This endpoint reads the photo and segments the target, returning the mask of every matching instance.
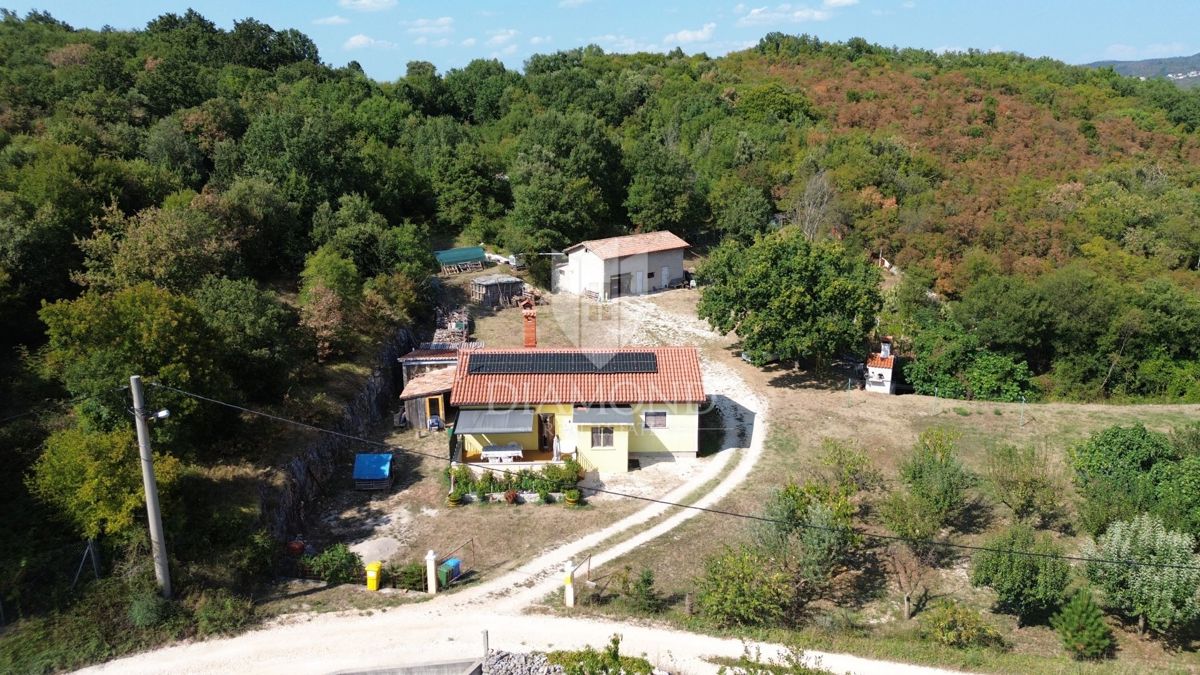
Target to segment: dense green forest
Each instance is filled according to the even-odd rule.
[[[485,59],[441,74],[433,63],[413,62],[396,82],[373,82],[357,64],[325,65],[308,37],[247,18],[225,31],[196,13],[164,14],[139,31],[76,29],[44,13],[0,19],[0,315],[0,509],[7,515],[0,524],[0,600],[26,614],[70,604],[69,593],[27,594],[48,579],[42,565],[69,543],[101,535],[118,561],[121,546],[140,546],[135,475],[120,452],[132,436],[124,384],[131,374],[253,405],[286,405],[329,364],[361,353],[388,331],[423,315],[434,247],[481,242],[515,253],[548,251],[585,238],[670,228],[704,252],[721,244],[731,260],[782,227],[793,248],[859,258],[881,256],[904,272],[883,294],[878,332],[894,334],[911,356],[906,376],[918,392],[969,398],[1200,401],[1200,92],[1014,54],[973,52],[945,54],[770,33],[756,47],[717,59],[684,53],[615,55],[593,46],[530,57],[522,73]],[[236,418],[157,389],[153,403],[177,413],[154,431],[166,496],[193,505],[167,527],[194,533],[236,531],[204,506],[204,468],[217,459],[257,458]],[[198,564],[184,575],[183,589],[240,588],[261,569],[263,546],[213,536],[212,548],[177,551],[182,563],[228,549],[224,575]],[[529,256],[535,278],[547,278],[547,257]]]

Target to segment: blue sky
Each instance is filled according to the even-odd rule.
[[[971,48],[1011,51],[1080,63],[1109,58],[1133,59],[1194,54],[1200,50],[1200,2],[1132,2],[1128,0],[1007,0],[1000,2],[965,0],[809,0],[788,3],[703,0],[515,0],[511,2],[399,0],[311,0],[239,2],[228,0],[194,0],[190,3],[76,0],[20,4],[0,0],[0,4],[23,13],[36,6],[77,27],[139,28],[161,12],[183,12],[190,6],[226,29],[236,20],[250,15],[277,28],[297,27],[316,41],[323,60],[337,67],[356,59],[371,77],[387,81],[402,75],[408,60],[428,60],[441,71],[462,66],[474,58],[499,58],[511,67],[520,68],[527,56],[594,43],[608,51],[667,50],[679,46],[689,53],[702,51],[714,56],[753,45],[766,32],[809,33],[830,41],[859,36],[883,44],[944,50]]]

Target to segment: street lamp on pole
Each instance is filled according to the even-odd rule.
[[[149,526],[156,580],[164,598],[170,599],[172,594],[170,577],[156,481],[150,444],[149,422],[153,420],[165,420],[171,413],[165,409],[150,413],[145,410],[144,393],[140,376],[135,375],[130,377],[130,384],[133,406],[131,410],[135,419]]]

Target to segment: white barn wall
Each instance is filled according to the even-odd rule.
[[[586,291],[595,292],[600,298],[609,299],[609,279],[620,274],[630,274],[633,280],[641,273],[641,294],[664,289],[671,283],[683,279],[684,249],[632,255],[604,260],[590,251],[580,249],[569,254],[566,263],[556,268],[553,291],[580,294]],[[669,268],[669,278],[664,280],[661,273],[664,267]]]

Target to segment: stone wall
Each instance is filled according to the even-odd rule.
[[[359,441],[324,433],[316,434],[308,445],[299,449],[285,465],[275,469],[273,479],[260,488],[261,515],[264,525],[273,537],[281,541],[304,532],[305,510],[326,491],[339,466],[349,466],[353,454],[365,448]],[[408,328],[402,328],[381,347],[374,361],[372,373],[363,383],[357,395],[345,405],[340,419],[329,428],[335,431],[357,437],[367,436],[385,422],[390,423],[390,413],[397,399],[401,385],[400,368],[397,358],[412,349],[417,341]]]

